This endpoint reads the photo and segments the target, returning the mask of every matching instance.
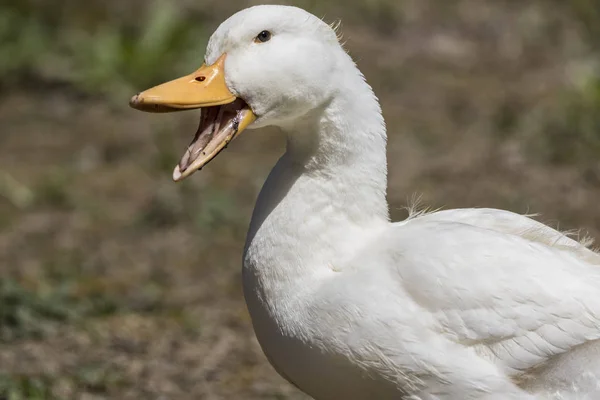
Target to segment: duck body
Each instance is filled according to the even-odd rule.
[[[256,335],[269,361],[280,374],[300,389],[317,399],[371,399],[399,398],[395,382],[375,376],[367,377],[365,369],[353,363],[348,363],[346,341],[352,337],[358,342],[361,335],[354,325],[361,309],[358,296],[348,297],[343,293],[344,277],[366,275],[361,279],[370,278],[361,268],[352,272],[355,250],[366,238],[360,228],[351,222],[341,223],[334,209],[328,209],[323,199],[313,198],[315,192],[309,189],[312,183],[299,176],[286,191],[285,196],[278,201],[263,192],[259,201],[265,208],[257,206],[251,227],[244,257],[243,280],[246,300]],[[291,181],[285,156],[268,178],[278,189],[288,186],[278,184]],[[376,282],[365,283],[364,296],[373,291],[379,293]],[[297,247],[298,240],[309,239],[316,247]],[[335,256],[338,250],[349,254],[348,261]],[[310,218],[317,209],[323,217]],[[344,326],[340,326],[337,318],[344,315]],[[318,250],[324,245],[327,249],[326,255]],[[298,211],[288,215],[288,206]],[[284,231],[277,225],[286,220]],[[310,272],[304,269],[308,264],[312,267]],[[264,248],[270,248],[273,252],[265,252]],[[283,194],[275,192],[277,198]]]
[[[341,242],[355,243],[345,258],[318,261],[313,271],[300,279],[283,274],[278,277],[263,275],[266,263],[257,264],[253,254],[254,241],[250,241],[244,264],[244,286],[257,337],[269,360],[280,374],[316,399],[505,399],[562,398],[593,399],[598,392],[595,382],[574,386],[586,372],[594,379],[600,371],[597,312],[599,308],[597,290],[600,274],[588,275],[586,257],[595,258],[574,241],[558,249],[553,242],[533,241],[529,238],[495,229],[487,224],[470,224],[451,217],[470,217],[479,222],[496,214],[498,225],[507,220],[521,221],[527,233],[541,234],[537,223],[525,217],[499,210],[469,209],[431,214],[405,222],[374,227],[368,238],[348,229],[348,234],[328,231]],[[274,230],[271,246],[276,249],[289,239]],[[289,261],[274,260],[278,271],[286,270]],[[592,397],[563,397],[584,390]],[[259,229],[254,238],[264,240]]]
[[[270,174],[256,202],[243,256],[243,292],[258,340],[271,364],[286,379],[317,400],[403,399],[424,400],[599,399],[600,389],[600,255],[580,243],[528,217],[495,209],[460,209],[413,215],[403,222],[390,223],[387,200],[386,130],[378,100],[330,26],[302,9],[285,6],[257,6],[235,13],[211,35],[203,67],[191,75],[156,87],[132,97],[131,106],[148,112],[205,107],[199,130],[173,175],[179,181],[207,163],[243,130],[276,125],[287,137],[287,149]]]
[[[417,216],[396,224],[389,221],[386,197],[386,141],[385,128],[377,99],[346,52],[331,49],[336,59],[332,98],[300,120],[279,125],[288,137],[288,148],[271,173],[258,198],[247,239],[243,267],[244,292],[256,335],[269,361],[281,375],[317,400],[358,399],[528,399],[570,392],[581,369],[573,363],[562,365],[554,376],[544,375],[544,365],[584,343],[594,346],[600,334],[600,256],[578,242],[530,218],[502,210],[484,209],[449,210]],[[600,361],[592,360],[586,370],[600,373]]]

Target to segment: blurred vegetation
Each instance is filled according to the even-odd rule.
[[[93,2],[87,7],[73,1],[65,1],[58,8],[47,2],[31,0],[25,1],[5,0],[0,17],[0,85],[9,87],[67,85],[79,93],[103,96],[121,104],[123,100],[140,88],[145,88],[188,72],[199,66],[202,61],[202,52],[210,32],[205,28],[207,15],[185,8],[186,12],[172,2],[157,0],[143,3],[141,15],[133,8],[119,16],[111,15],[107,8]],[[570,0],[565,6],[581,26],[581,31],[593,52],[593,60],[582,60],[582,64],[592,62],[592,67],[575,87],[565,89],[553,107],[546,107],[535,115],[533,134],[528,138],[530,155],[544,163],[566,163],[596,158],[600,144],[600,112],[600,98],[598,94],[600,78],[600,2],[593,0]],[[358,3],[347,9],[341,9],[341,2],[336,1],[324,3],[311,0],[299,0],[295,4],[327,17],[337,11],[336,18],[342,16],[351,22],[359,22],[369,25],[383,36],[401,29],[407,18],[403,8],[388,0],[370,0]],[[511,122],[519,129],[532,123],[528,118]],[[504,118],[498,127],[499,133],[504,130]],[[24,201],[20,192],[16,201]]]
[[[91,394],[104,395],[124,384],[121,372],[114,368],[108,368],[104,366],[92,365],[82,365],[73,370],[71,374],[64,376],[41,375],[37,376],[0,374],[0,397],[4,400],[56,400],[68,398],[72,398],[72,394],[77,390],[83,390]]]
[[[2,399],[11,400],[52,400],[56,399],[51,390],[52,380],[46,377],[12,376],[4,376],[0,375],[0,395]]]
[[[568,2],[571,10],[575,17],[583,26],[588,40],[592,42],[596,46],[600,46],[600,24],[597,22],[600,21],[600,3],[596,0],[572,0]]]
[[[0,143],[0,400],[80,398],[86,393],[103,398],[182,398],[197,393],[197,398],[304,399],[275,375],[254,343],[239,284],[239,265],[245,232],[257,190],[280,151],[271,136],[240,140],[230,149],[238,158],[222,156],[201,174],[177,186],[168,179],[187,137],[177,135],[196,126],[198,116],[186,114],[166,121],[129,110],[126,102],[134,92],[199,68],[209,33],[226,17],[249,2],[222,1],[106,0],[1,0],[0,5],[0,115],[3,127]],[[595,212],[600,181],[600,2],[596,0],[533,0],[529,2],[482,0],[331,0],[282,1],[305,8],[331,23],[342,18],[343,40],[381,99],[390,130],[390,199],[393,212],[413,190],[423,192],[431,205],[520,207],[526,212],[532,200],[539,210],[573,227],[584,225],[600,233],[600,214]]]
[[[82,292],[80,288],[70,282],[63,280],[54,284],[47,282],[36,289],[27,289],[11,279],[1,279],[0,287],[0,343],[25,338],[39,338],[61,323],[74,323],[83,321],[87,317],[95,317],[112,314],[116,311],[118,306],[114,299],[110,298],[106,292]]]
[[[581,87],[565,90],[552,109],[553,113],[546,111],[546,115],[538,116],[543,122],[532,129],[528,141],[530,154],[546,163],[554,165],[559,164],[595,164],[600,156],[600,78],[593,77]]]
[[[22,85],[31,79],[39,78],[49,81],[69,84],[86,93],[114,96],[119,99],[135,91],[135,88],[145,87],[170,78],[199,66],[203,55],[198,51],[205,46],[207,35],[200,22],[183,19],[174,3],[156,0],[150,7],[144,7],[144,13],[136,25],[109,23],[99,17],[97,22],[86,25],[77,20],[57,22],[45,12],[52,12],[52,6],[24,7],[22,3],[4,8],[0,14],[0,40],[3,44],[0,48],[0,82],[9,85]]]
[[[533,156],[550,164],[585,164],[594,163],[600,159],[600,2],[596,0],[572,0],[567,3],[567,8],[581,27],[580,33],[589,47],[589,51],[586,58],[580,61],[572,68],[571,75],[571,86],[566,88],[560,95],[555,104],[539,116],[537,128],[523,125],[522,129],[533,128],[529,140],[530,144],[529,151]]]

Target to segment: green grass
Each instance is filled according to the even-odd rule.
[[[69,374],[60,376],[44,375],[38,375],[32,376],[16,374],[0,374],[0,399],[5,400],[58,400],[62,398],[59,392],[71,392],[75,390],[97,394],[108,394],[112,390],[125,384],[124,378],[119,370],[113,366],[94,364],[76,366]]]
[[[41,338],[47,333],[61,324],[78,322],[90,317],[106,316],[116,312],[118,308],[117,302],[105,293],[98,291],[83,294],[77,286],[71,283],[55,283],[37,284],[35,289],[25,287],[14,279],[1,279],[0,285],[0,341],[5,342],[27,338]]]
[[[550,164],[579,164],[584,165],[596,162],[600,155],[600,103],[600,78],[594,77],[581,87],[566,90],[556,100],[556,104],[548,109],[543,115],[534,115],[532,128],[525,126],[519,127],[525,131],[531,130],[526,142],[530,154],[542,162]]]
[[[0,397],[4,400],[51,400],[58,399],[52,393],[52,389],[53,379],[49,377],[37,377],[12,375],[0,375]]]
[[[44,19],[43,8],[8,7],[0,10],[0,67],[0,82],[10,85],[20,84],[33,77],[44,80],[65,82],[86,93],[122,99],[135,91],[188,72],[202,65],[202,55],[197,51],[205,46],[207,35],[200,22],[186,19],[171,2],[155,1],[141,17],[141,23],[136,28],[126,24],[103,22],[84,28],[54,22],[50,23]]]

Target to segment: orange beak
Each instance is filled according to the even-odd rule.
[[[250,124],[257,118],[250,108],[243,100],[236,97],[227,87],[224,69],[226,54],[222,54],[213,65],[204,65],[194,73],[151,88],[132,97],[130,101],[130,106],[141,111],[157,113],[178,111],[190,109],[204,108],[198,130],[180,162],[175,168],[173,175],[174,180],[179,181],[185,178],[208,163]]]
[[[222,105],[232,103],[237,97],[228,90],[225,80],[224,65],[226,54],[224,54],[211,66],[204,65],[192,74],[159,85],[133,96],[130,102],[130,106],[141,111],[152,112],[166,112]]]

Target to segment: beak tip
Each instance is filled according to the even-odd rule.
[[[140,104],[141,103],[140,94],[138,93],[131,98],[129,102],[130,107],[134,108],[138,108],[138,107]]]
[[[178,182],[182,180],[183,178],[180,169],[179,165],[177,165],[174,170],[173,172],[173,176],[172,177],[175,182]]]

